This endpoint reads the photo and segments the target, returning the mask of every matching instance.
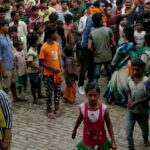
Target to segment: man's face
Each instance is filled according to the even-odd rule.
[[[103,14],[105,11],[105,4],[101,2],[100,3],[100,9]]]
[[[18,10],[20,14],[24,14],[25,11],[23,10],[25,10],[23,6],[20,6],[20,8]]]
[[[5,34],[9,33],[8,32],[8,28],[9,28],[8,24],[6,24],[1,26],[0,25],[0,30]]]
[[[132,7],[132,2],[129,0],[127,0],[125,3],[126,8],[128,8],[128,9]]]
[[[106,12],[107,16],[111,16],[112,12],[112,8],[111,7],[107,7],[106,10]]]
[[[150,5],[144,5],[144,12],[145,14],[149,14],[150,16]]]

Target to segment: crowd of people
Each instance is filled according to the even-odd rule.
[[[44,97],[41,91],[41,84],[43,81],[46,91],[46,113],[48,118],[53,119],[60,116],[60,97],[63,96],[63,102],[73,104],[75,103],[77,88],[80,95],[86,95],[88,100],[80,105],[80,114],[78,118],[71,137],[75,138],[77,129],[81,122],[84,121],[83,141],[77,145],[78,150],[93,150],[94,148],[100,150],[116,149],[116,145],[113,131],[111,121],[109,117],[109,110],[107,106],[100,101],[99,79],[101,74],[105,70],[108,83],[103,94],[105,102],[112,105],[116,104],[124,107],[128,107],[128,111],[126,119],[126,133],[128,144],[128,150],[134,150],[133,131],[136,120],[141,128],[145,146],[150,146],[148,139],[149,131],[148,127],[149,111],[150,87],[150,0],[0,0],[0,90],[0,119],[2,150],[8,150],[10,144],[12,121],[12,115],[10,99],[8,95],[10,90],[13,97],[13,102],[23,100],[21,96],[30,86],[34,104],[40,104],[39,99]],[[111,138],[111,143],[108,141],[105,130],[104,123],[105,121]],[[67,86],[63,89],[61,88],[61,84],[64,79]],[[88,82],[86,89],[84,83],[85,79]],[[76,84],[78,82],[78,89]]]

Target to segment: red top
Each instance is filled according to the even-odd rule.
[[[97,121],[95,122],[91,122],[88,116],[88,104],[86,101],[85,106],[84,120],[83,133],[83,143],[88,146],[91,147],[95,147],[96,145],[100,145],[104,144],[107,139],[107,138],[104,126],[104,121],[102,115],[102,104],[99,104],[99,117]]]

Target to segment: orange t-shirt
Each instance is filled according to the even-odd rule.
[[[43,63],[48,66],[56,69],[60,69],[61,68],[60,59],[61,52],[59,46],[60,45],[56,42],[55,42],[52,44],[44,43],[42,47],[41,48],[39,56],[40,61],[41,60],[43,60]],[[51,70],[45,67],[44,68],[44,75],[54,75],[54,72]]]

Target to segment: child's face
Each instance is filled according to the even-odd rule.
[[[23,49],[23,44],[21,42],[18,46],[17,51],[22,51]]]
[[[132,66],[132,70],[134,78],[135,77],[140,77],[142,75],[143,69],[140,67],[136,66]]]
[[[0,26],[0,30],[5,34],[9,33],[8,32],[9,27],[8,24],[7,24]]]
[[[56,32],[50,37],[55,41],[57,41],[58,37],[58,33]]]
[[[11,38],[13,39],[17,39],[18,35],[17,36],[17,32],[12,32],[10,35]]]
[[[140,29],[141,31],[143,27],[141,23],[137,23],[136,25],[136,29],[139,31]]]
[[[91,106],[96,106],[99,98],[100,96],[100,94],[95,90],[97,89],[92,89],[88,91],[86,95],[87,95],[90,107]]]

